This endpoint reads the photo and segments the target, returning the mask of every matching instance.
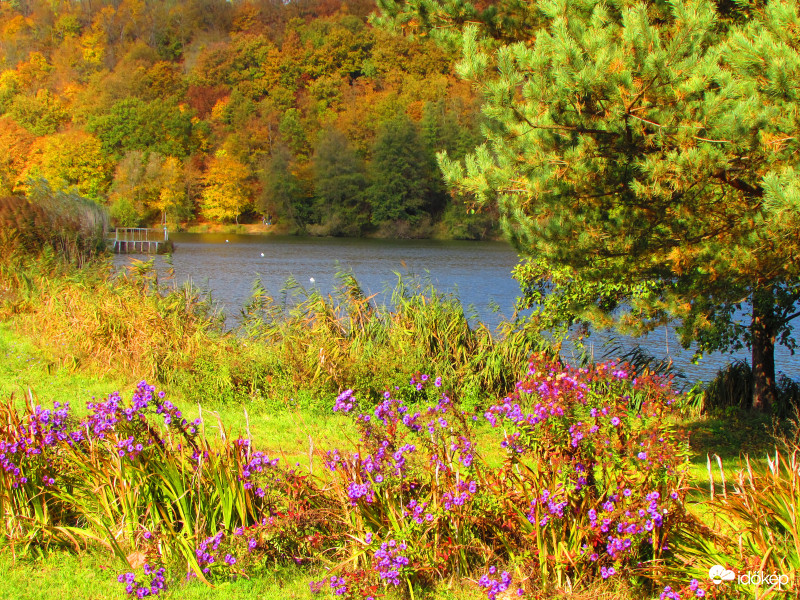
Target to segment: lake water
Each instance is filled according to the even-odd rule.
[[[389,240],[279,237],[224,234],[170,234],[176,246],[172,259],[177,283],[190,280],[199,287],[209,291],[225,310],[228,324],[235,325],[242,307],[250,297],[254,281],[259,278],[273,298],[280,299],[280,290],[291,276],[308,290],[315,288],[326,295],[335,288],[337,270],[351,270],[367,295],[376,294],[375,302],[388,303],[391,297],[385,292],[397,283],[397,272],[404,277],[415,275],[433,284],[438,291],[456,294],[467,311],[491,328],[495,328],[502,318],[511,316],[519,288],[510,274],[518,259],[516,252],[507,244],[500,242],[472,242],[417,240]],[[654,356],[671,358],[679,369],[685,372],[689,380],[712,378],[717,371],[734,358],[749,358],[748,353],[707,355],[696,365],[691,363],[692,351],[682,349],[671,329],[663,328],[644,338],[632,339],[618,336],[616,341],[627,349],[638,343]],[[776,349],[776,367],[797,379],[800,372],[800,360],[782,347]],[[613,336],[604,332],[593,332],[589,344],[598,359],[607,351],[603,344]],[[121,267],[133,258],[142,259],[136,255],[116,255],[115,264]],[[156,264],[164,266],[163,258],[159,257]],[[567,361],[572,350],[568,348],[565,352]]]

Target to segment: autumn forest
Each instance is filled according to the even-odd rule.
[[[474,214],[462,199],[451,196],[442,182],[435,155],[443,150],[458,160],[480,140],[479,101],[473,89],[453,74],[454,55],[424,38],[410,39],[369,25],[374,2],[361,0],[346,4],[335,0],[228,2],[224,0],[138,0],[73,2],[14,0],[0,4],[0,195],[33,194],[36,189],[79,195],[107,206],[114,225],[149,226],[164,223],[173,228],[270,222],[276,231],[309,235],[482,238],[495,235],[495,218],[490,214]]]

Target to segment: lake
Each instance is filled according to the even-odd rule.
[[[236,325],[242,307],[250,297],[254,281],[259,278],[273,298],[280,299],[280,290],[291,276],[308,290],[315,288],[325,295],[335,288],[337,271],[347,270],[353,273],[367,295],[376,294],[375,302],[388,303],[391,297],[385,291],[397,283],[397,272],[404,277],[415,275],[432,284],[438,291],[456,294],[468,313],[492,328],[496,327],[503,317],[510,317],[520,288],[510,274],[519,259],[512,247],[502,242],[481,242],[284,237],[225,234],[169,234],[177,246],[172,259],[177,284],[189,280],[202,289],[208,290],[224,309],[229,327]],[[625,349],[638,344],[657,357],[670,357],[689,380],[709,380],[722,367],[734,358],[749,358],[747,351],[732,355],[716,353],[706,356],[696,366],[691,363],[692,350],[682,350],[671,328],[662,328],[646,337],[637,339],[615,336]],[[776,349],[776,367],[797,379],[800,361],[782,346]],[[605,332],[593,332],[589,344],[598,359],[606,352],[604,345],[613,336]],[[120,268],[133,258],[142,259],[142,255],[116,255],[115,264]],[[163,257],[157,257],[159,269],[164,267]],[[564,353],[568,361],[572,350],[568,347]]]

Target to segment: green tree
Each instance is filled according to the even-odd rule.
[[[282,138],[289,147],[294,155],[300,157],[306,157],[308,153],[308,142],[306,136],[306,129],[302,122],[300,111],[295,108],[289,108],[283,115],[280,121],[279,128]]]
[[[482,89],[487,140],[461,164],[443,157],[442,165],[450,185],[475,197],[479,203],[498,205],[506,233],[521,251],[546,264],[527,273],[541,278],[548,265],[568,269],[571,279],[602,287],[598,314],[606,314],[627,302],[627,322],[643,330],[668,318],[678,319],[683,343],[696,341],[702,351],[751,347],[755,381],[754,405],[760,409],[775,401],[774,343],[794,344],[790,331],[800,298],[798,243],[800,231],[800,139],[796,135],[800,113],[800,40],[790,33],[800,27],[797,2],[780,0],[722,17],[711,2],[694,0],[608,4],[587,0],[540,1],[536,3],[499,5],[511,10],[496,21],[538,23],[510,40],[492,27],[463,26],[463,57],[457,71]],[[459,23],[460,16],[437,2],[415,0],[429,22]],[[392,4],[388,15],[396,23],[409,22],[399,6]],[[593,296],[577,293],[572,298],[585,306]],[[741,310],[749,315],[749,322],[741,322]]]
[[[392,220],[405,220],[414,221],[426,213],[430,214],[440,208],[443,203],[444,196],[440,173],[428,154],[415,125],[406,115],[399,115],[383,124],[378,133],[372,155],[371,174],[372,184],[369,190],[370,200],[372,207],[372,220],[375,224]]]
[[[322,130],[315,151],[313,165],[316,219],[324,226],[324,233],[331,235],[358,236],[369,223],[369,207],[365,197],[367,185],[366,171],[362,160],[354,151],[343,133],[335,129]]]
[[[107,113],[90,117],[86,128],[100,139],[105,153],[117,160],[132,150],[152,151],[160,154],[184,158],[189,154],[192,129],[191,114],[174,105],[160,101],[146,102],[136,98],[126,98],[115,103]]]
[[[304,193],[301,181],[293,171],[293,164],[291,152],[287,146],[280,144],[275,146],[260,175],[262,183],[262,192],[258,205],[259,211],[265,215],[271,215],[276,212],[290,223],[299,231],[304,231],[311,217],[310,204]]]
[[[41,89],[33,96],[19,95],[15,97],[9,108],[9,113],[15,121],[37,136],[43,136],[55,133],[61,125],[68,121],[69,116],[66,110],[58,98],[45,89]]]

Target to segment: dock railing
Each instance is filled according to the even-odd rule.
[[[161,245],[168,241],[168,231],[165,226],[163,229],[135,228],[116,228],[113,237],[109,237],[109,242],[112,246],[114,253],[145,253],[158,252]]]

